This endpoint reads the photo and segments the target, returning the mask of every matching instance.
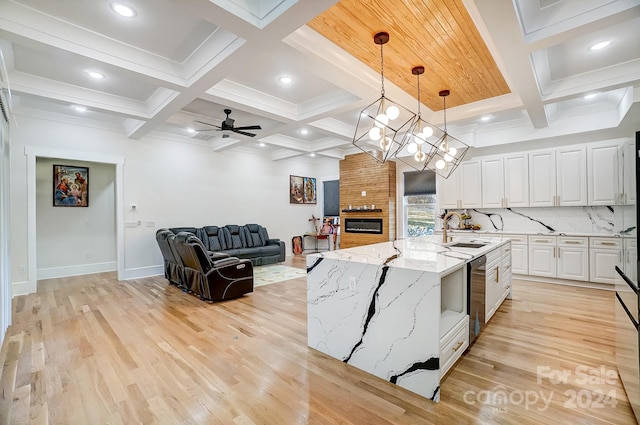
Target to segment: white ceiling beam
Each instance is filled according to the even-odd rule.
[[[501,62],[509,78],[511,88],[521,99],[532,123],[534,128],[544,128],[549,125],[530,58],[529,51],[524,39],[517,15],[512,0],[466,0],[470,13],[477,11],[476,18],[481,18],[492,42],[500,53]]]

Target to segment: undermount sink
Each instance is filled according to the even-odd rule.
[[[456,242],[458,243],[449,244],[448,247],[453,248],[481,248],[487,245],[487,243],[483,243],[463,242]]]

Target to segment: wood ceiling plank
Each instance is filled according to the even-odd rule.
[[[390,42],[383,47],[384,57],[384,77],[408,93],[416,95],[417,90],[416,77],[411,74],[411,69],[417,65],[425,65],[426,72],[420,81],[422,102],[434,111],[441,110],[444,103],[437,93],[443,89],[451,89],[451,95],[447,100],[447,107],[453,107],[509,93],[509,88],[461,0],[342,0],[310,22],[309,26],[376,71],[380,73],[380,47],[373,42],[374,33],[385,31],[390,34]]]

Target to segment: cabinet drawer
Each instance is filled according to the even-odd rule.
[[[558,237],[557,242],[558,240],[558,246],[572,246],[577,247],[575,246],[587,247],[588,243],[588,238],[584,237],[571,237],[561,236],[563,237]]]
[[[590,247],[595,247],[603,249],[613,249],[617,250],[622,248],[622,238],[610,238],[594,237],[590,237]]]
[[[556,237],[554,236],[543,236],[535,235],[537,236],[530,235],[528,238],[528,244],[531,245],[555,246],[556,242]]]
[[[440,375],[441,377],[450,369],[453,364],[463,353],[469,345],[469,319],[466,315],[454,328],[441,339],[440,362]]]
[[[493,263],[500,260],[502,256],[502,251],[500,247],[494,249],[486,254],[486,259],[487,267],[489,267],[489,264]]]
[[[502,237],[505,238],[509,239],[511,242],[511,244],[519,244],[519,245],[523,244],[527,245],[527,236],[525,235],[521,235],[503,234]]]

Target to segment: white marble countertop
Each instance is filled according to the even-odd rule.
[[[476,236],[481,237],[485,235],[494,235],[498,236],[507,235],[529,235],[552,236],[598,237],[613,238],[636,238],[635,234],[630,235],[626,234],[623,235],[618,233],[591,233],[569,232],[551,232],[529,231],[514,231],[492,230],[472,230],[452,229],[448,229],[447,232],[449,235],[454,234],[457,236],[462,235],[467,235],[470,237]],[[442,230],[439,230],[435,232],[442,235]]]
[[[471,235],[467,238],[457,237],[453,243],[466,242],[481,242],[487,244],[480,248],[464,248],[448,246],[442,242],[442,236],[432,235],[381,243],[314,254],[310,257],[315,257],[361,263],[381,265],[385,264],[391,267],[418,270],[445,275],[475,258],[481,256],[507,242],[509,238],[503,238],[499,236],[493,237],[486,235]]]

